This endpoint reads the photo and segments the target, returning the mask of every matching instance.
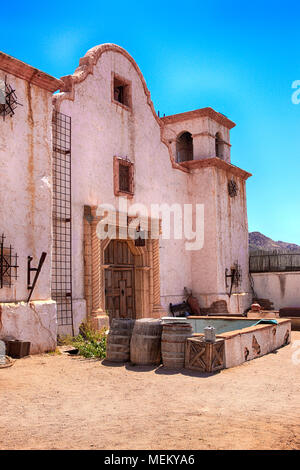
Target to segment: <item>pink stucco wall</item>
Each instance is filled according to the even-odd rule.
[[[214,157],[214,146],[210,139],[197,140],[197,134],[221,132],[224,140],[230,142],[229,130],[209,118],[199,118],[166,126],[162,129],[153,111],[149,93],[136,65],[121,48],[108,47],[98,58],[96,47],[82,59],[74,78],[67,77],[65,81],[73,89],[55,98],[56,109],[72,117],[72,189],[73,211],[73,297],[79,300],[84,298],[83,231],[83,206],[107,203],[119,206],[113,191],[113,156],[128,157],[134,164],[135,193],[129,204],[142,203],[149,208],[151,204],[204,204],[205,223],[203,248],[198,251],[186,251],[185,240],[160,240],[161,280],[161,300],[166,309],[169,303],[182,300],[184,286],[191,288],[198,297],[201,305],[208,307],[214,300],[225,299],[228,303],[229,312],[236,313],[243,311],[250,303],[247,260],[248,252],[245,182],[238,179],[239,190],[237,198],[230,200],[227,188],[228,176],[223,169],[209,168],[192,170],[188,173],[172,167],[168,146],[162,141],[162,135],[174,150],[176,135],[183,131],[190,131],[194,136],[196,159]],[[131,83],[132,95],[132,111],[111,101],[111,89],[112,71]],[[225,289],[225,267],[229,268],[236,260],[242,266],[243,280],[235,296],[229,299]],[[225,147],[224,161],[230,162],[230,145]],[[94,59],[89,61],[89,55]]]
[[[227,186],[231,174],[230,157],[230,129],[235,125],[210,109],[208,115],[186,113],[185,118],[176,121],[159,119],[154,110],[149,91],[137,64],[121,47],[110,45],[93,47],[80,61],[80,66],[73,76],[64,77],[61,82],[11,58],[4,58],[15,66],[16,74],[0,69],[0,79],[6,78],[13,87],[22,106],[18,106],[12,119],[8,117],[0,124],[0,161],[1,177],[0,206],[1,224],[0,231],[18,254],[18,279],[13,281],[12,287],[0,289],[0,306],[3,334],[33,341],[33,352],[53,349],[57,332],[56,305],[51,299],[52,207],[52,91],[60,85],[64,91],[54,96],[53,101],[56,109],[72,118],[72,196],[73,306],[75,330],[85,317],[83,235],[83,217],[84,205],[96,206],[105,202],[118,208],[119,198],[114,195],[113,157],[128,157],[134,164],[134,194],[128,205],[143,204],[149,211],[152,204],[178,205],[183,209],[185,204],[193,205],[194,214],[197,204],[202,207],[204,216],[203,245],[201,249],[188,250],[185,238],[177,240],[171,230],[171,239],[160,238],[161,303],[167,311],[170,302],[175,303],[182,300],[184,287],[191,289],[198,298],[201,306],[207,308],[216,300],[226,300],[229,313],[243,312],[250,304],[248,276],[248,236],[245,181],[242,173],[235,173],[239,194],[234,198],[229,198]],[[223,159],[227,164],[188,168],[176,165],[176,137],[184,131],[191,132],[193,139],[195,160],[202,161],[215,157],[214,135],[219,131],[225,143]],[[33,256],[32,266],[36,266],[43,250],[48,253],[32,298],[32,305],[27,304],[27,256]],[[124,78],[131,88],[131,110],[112,100],[112,73]],[[229,299],[225,286],[225,270],[236,261],[242,266],[242,282]]]
[[[8,83],[16,90],[18,101],[23,106],[18,106],[13,117],[7,117],[1,122],[0,137],[0,162],[1,172],[0,213],[0,236],[3,232],[6,237],[5,242],[12,245],[18,256],[18,279],[13,282],[13,288],[0,288],[0,301],[19,301],[24,300],[28,297],[27,282],[27,259],[29,255],[33,257],[32,266],[36,266],[43,250],[48,253],[33,295],[33,300],[50,299],[51,265],[51,251],[52,203],[52,181],[51,176],[52,170],[51,119],[52,112],[51,105],[51,93],[12,75],[0,71],[0,78],[4,80],[6,74]]]
[[[52,141],[51,137],[52,93],[6,71],[0,70],[0,80],[6,79],[15,91],[19,103],[13,116],[1,117],[0,138],[0,167],[1,177],[0,200],[0,233],[5,235],[5,246],[13,245],[13,252],[18,254],[18,278],[12,280],[12,286],[0,288],[0,338],[10,337],[31,342],[31,353],[41,352],[55,349],[57,332],[56,305],[51,299],[51,263],[52,241]],[[31,267],[37,267],[42,251],[48,253],[30,302],[26,302],[29,292],[27,286],[27,256],[33,256]],[[35,273],[31,274],[31,282]]]

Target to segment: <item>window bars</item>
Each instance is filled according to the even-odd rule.
[[[16,97],[15,91],[7,82],[5,76],[5,80],[0,80],[0,116],[2,116],[4,121],[7,115],[11,117],[14,115],[14,111],[18,105],[22,106],[17,100],[17,95]]]
[[[17,280],[17,267],[18,269],[17,261],[18,255],[13,253],[13,249],[11,245],[8,247],[4,247],[4,239],[6,238],[3,233],[0,239],[0,288],[7,287],[11,287],[12,283],[11,282],[13,278]]]
[[[71,211],[71,117],[65,115],[61,113],[54,111],[52,120],[53,142],[53,246],[52,275],[52,297],[57,303],[57,318],[59,326],[68,325],[72,325],[72,334],[74,334],[72,304],[72,234]]]

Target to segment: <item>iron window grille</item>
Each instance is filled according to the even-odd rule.
[[[57,302],[57,315],[58,325],[72,325],[72,334],[74,334],[72,300],[72,225],[71,190],[71,117],[55,111],[53,115],[52,123],[53,139],[53,242],[52,271],[52,286],[51,284],[52,298]]]
[[[19,266],[17,264],[18,255],[13,253],[13,249],[11,245],[8,247],[4,247],[4,241],[6,237],[2,234],[0,241],[0,288],[7,287],[12,287],[12,279],[17,279],[17,270]]]
[[[4,121],[6,116],[8,116],[12,117],[14,115],[14,111],[18,105],[23,106],[17,101],[17,97],[14,89],[7,82],[7,77],[5,77],[5,80],[0,80],[0,114],[3,118]]]

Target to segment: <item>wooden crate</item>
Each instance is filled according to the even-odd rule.
[[[225,341],[222,339],[218,339],[213,343],[205,342],[204,337],[194,337],[186,339],[185,356],[185,368],[189,369],[196,370],[203,372],[214,372],[225,368]]]
[[[6,354],[11,357],[14,358],[21,358],[29,355],[30,353],[30,347],[31,343],[26,341],[12,340],[7,340],[9,341],[5,341],[6,345]]]

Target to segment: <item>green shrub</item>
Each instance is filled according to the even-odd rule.
[[[106,349],[107,329],[103,328],[100,332],[93,329],[87,324],[81,324],[79,331],[79,335],[71,338],[70,341],[73,347],[79,349],[79,354],[87,358],[92,358],[94,357],[102,359],[106,357]]]

